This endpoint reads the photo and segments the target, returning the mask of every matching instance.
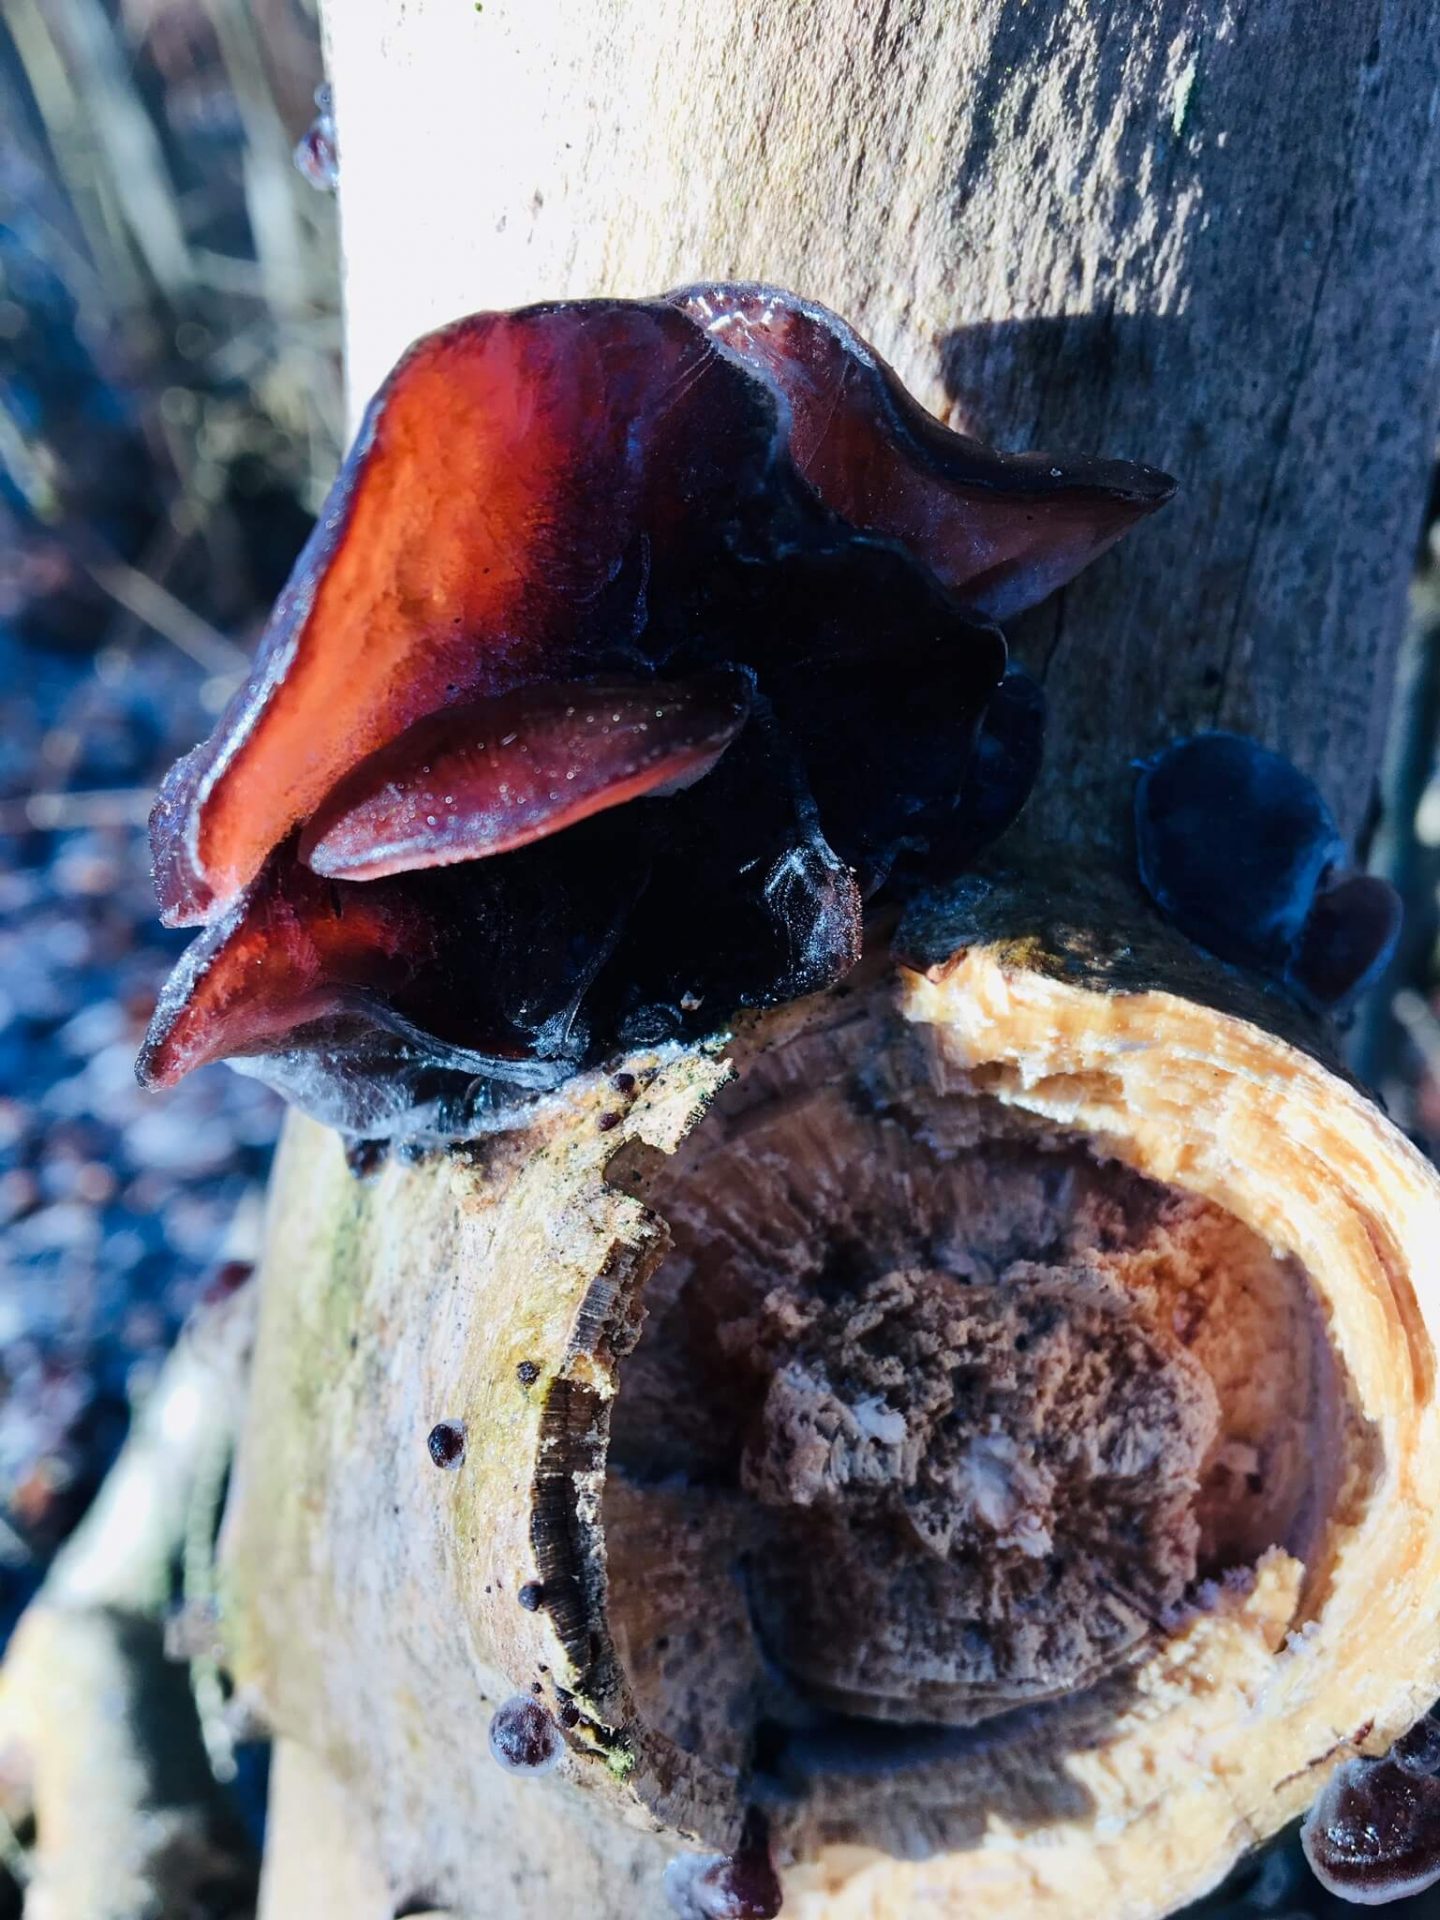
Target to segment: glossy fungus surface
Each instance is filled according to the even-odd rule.
[[[417,343],[378,394],[262,641],[254,668],[208,740],[171,771],[151,819],[156,886],[168,921],[202,928],[162,998],[140,1064],[143,1079],[164,1085],[206,1061],[228,1056],[353,1136],[448,1136],[508,1123],[518,1107],[609,1052],[715,1031],[741,1006],[765,1006],[834,982],[858,959],[866,904],[957,870],[1022,807],[1039,763],[1044,713],[1038,687],[1012,668],[994,618],[1036,602],[1168,497],[1172,483],[1146,467],[995,452],[941,427],[842,320],[776,289],[713,286],[646,302],[586,301],[469,317]]]
[[[1344,1765],[1331,1777],[1301,1828],[1302,1845],[1313,1871],[1327,1890],[1354,1904],[1380,1905],[1422,1892],[1440,1881],[1440,1745],[1434,1722],[1427,1717],[1382,1759],[1357,1759]]]
[[[1399,897],[1385,880],[1344,870],[1345,846],[1332,814],[1314,783],[1284,757],[1243,736],[1213,731],[1176,742],[1139,768],[1135,797],[1136,844],[1140,878],[1154,901],[1188,936],[1221,958],[1271,976],[1315,1010],[1342,1010],[1381,974],[1394,949],[1402,921]]]

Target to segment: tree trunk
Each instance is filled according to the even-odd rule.
[[[1258,734],[1310,770],[1352,836],[1368,816],[1437,404],[1436,119],[1423,3],[1008,7],[1002,0],[793,0],[782,4],[388,0],[330,7],[354,410],[413,335],[462,312],[563,295],[651,293],[698,278],[771,279],[839,309],[941,416],[1006,446],[1079,447],[1176,471],[1180,500],[1011,634],[1050,697],[1049,762],[1026,821],[1027,873],[957,897],[889,973],[878,956],[852,998],[750,1024],[728,1055],[634,1063],[633,1097],[590,1075],[567,1116],[478,1152],[355,1182],[326,1135],[293,1125],[277,1176],[251,1418],[226,1536],[234,1668],[285,1740],[266,1920],[295,1911],[295,1886],[346,1885],[317,1915],[663,1913],[660,1873],[679,1841],[730,1850],[763,1775],[789,1915],[1162,1913],[1216,1881],[1242,1849],[1300,1809],[1339,1759],[1394,1737],[1440,1684],[1440,1641],[1418,1619],[1440,1568],[1434,1391],[1440,1199],[1427,1169],[1325,1062],[1324,1039],[1159,932],[1124,888],[1085,875],[1123,862],[1131,758],[1177,733],[1215,724]],[[851,1540],[772,1528],[795,1463],[746,1457],[753,1502],[710,1500],[676,1466],[693,1408],[725,1418],[705,1363],[682,1368],[662,1331],[698,1305],[666,1250],[708,1272],[717,1219],[748,1193],[776,1234],[790,1204],[746,1156],[757,1138],[831,1224],[884,1162],[896,1113],[911,1157],[944,1150],[984,1169],[1025,1162],[1009,1202],[1033,1208],[1058,1154],[1083,1195],[1127,1219],[1127,1257],[1154,1262],[1141,1217],[1165,1216],[1170,1279],[1136,1282],[1107,1392],[1147,1380],[1161,1493],[1133,1523],[1190,1569],[1184,1597],[1089,1566],[1050,1675],[948,1668]],[[504,1776],[484,1755],[486,1716],[507,1693],[534,1686],[568,1732],[561,1772],[543,1784]],[[1067,1269],[1043,1282],[1062,1320],[1111,1342],[1107,1307]],[[844,1733],[820,1735],[762,1671],[776,1644]],[[975,1342],[1047,1340],[981,1277]],[[468,1427],[460,1475],[430,1469],[423,1435],[442,1416]],[[847,1652],[841,1611],[893,1621],[898,1654]],[[1241,1346],[1176,1327],[1241,1323],[1220,1269],[1251,1275]],[[782,1787],[735,1734],[786,1726]],[[925,1319],[925,1283],[907,1270],[903,1312]],[[889,1088],[882,1123],[853,1090]]]
[[[1032,617],[1020,650],[1044,676],[1052,710],[1050,766],[1033,814],[1045,837],[1087,847],[1113,831],[1128,759],[1182,730],[1227,725],[1281,747],[1318,780],[1350,834],[1369,809],[1437,412],[1440,206],[1430,8],[1420,1],[1007,5],[1004,0],[798,0],[705,7],[690,1],[558,0],[553,6],[418,0],[329,13],[330,52],[344,140],[341,189],[353,399],[362,402],[412,336],[462,312],[569,295],[645,295],[702,278],[771,279],[841,311],[936,413],[1003,446],[1087,449],[1144,460],[1180,477],[1177,504]]]

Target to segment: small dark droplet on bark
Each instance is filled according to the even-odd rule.
[[[562,1727],[569,1729],[573,1728],[579,1723],[581,1716],[579,1710],[571,1703],[567,1702],[560,1707],[557,1716]]]
[[[543,1694],[543,1686],[541,1682],[537,1680],[531,1683],[530,1690],[532,1695],[539,1696]]]
[[[617,1092],[628,1095],[634,1091],[636,1084],[635,1076],[631,1072],[618,1072],[613,1076],[612,1083]]]
[[[432,1460],[437,1467],[449,1470],[455,1470],[463,1463],[466,1437],[464,1423],[455,1421],[441,1421],[434,1426],[428,1436],[427,1445]]]
[[[355,1139],[346,1143],[345,1158],[348,1169],[355,1178],[362,1181],[374,1177],[383,1167],[388,1151],[387,1141],[379,1139]]]
[[[489,1742],[492,1757],[508,1772],[533,1776],[550,1772],[558,1763],[564,1748],[559,1731],[550,1714],[533,1699],[524,1695],[516,1695],[498,1707],[490,1723]]]
[[[622,1115],[615,1111],[607,1111],[599,1116],[598,1125],[600,1131],[605,1132],[612,1130],[620,1124]]]
[[[532,1385],[539,1379],[540,1369],[533,1361],[524,1360],[518,1363],[516,1370],[517,1377],[521,1385],[527,1387]]]
[[[522,1608],[531,1612],[539,1611],[544,1601],[544,1588],[541,1582],[526,1582],[518,1589],[517,1598]]]
[[[233,1296],[249,1281],[255,1269],[252,1262],[241,1260],[229,1260],[219,1264],[210,1273],[198,1303],[202,1307],[214,1306]]]

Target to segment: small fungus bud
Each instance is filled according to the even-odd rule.
[[[384,1140],[358,1138],[348,1142],[345,1148],[345,1158],[348,1169],[357,1180],[367,1180],[374,1177],[383,1167],[387,1153],[387,1144]]]
[[[1383,1759],[1358,1759],[1343,1766],[1330,1778],[1301,1828],[1301,1841],[1311,1868],[1327,1891],[1356,1904],[1377,1905],[1418,1893],[1440,1881],[1440,1777],[1416,1770],[1397,1754]],[[1428,1735],[1414,1740],[1406,1753],[1418,1758],[1428,1743]]]
[[[558,1763],[563,1752],[563,1741],[554,1720],[538,1702],[526,1695],[516,1695],[501,1705],[491,1720],[489,1736],[490,1753],[500,1766],[510,1773],[535,1776],[550,1772]]]
[[[782,1908],[782,1888],[773,1863],[763,1822],[753,1813],[747,1818],[739,1847],[733,1855],[683,1855],[668,1863],[664,1878],[665,1892],[672,1908],[681,1920],[773,1920]]]
[[[1380,976],[1401,932],[1401,901],[1388,881],[1343,869],[1344,843],[1326,802],[1311,780],[1283,757],[1240,735],[1213,731],[1176,742],[1140,767],[1135,796],[1136,847],[1141,882],[1157,906],[1190,938],[1219,957],[1276,978],[1313,1011],[1341,1011]]]
[[[317,111],[314,120],[296,145],[293,155],[295,165],[310,185],[321,191],[335,192],[338,182],[338,149],[331,87],[323,84],[315,89],[314,100]]]
[[[1407,1772],[1428,1775],[1440,1772],[1440,1721],[1432,1714],[1427,1714],[1393,1745],[1388,1757]]]
[[[466,1436],[464,1422],[446,1420],[438,1423],[430,1430],[427,1441],[428,1449],[432,1460],[437,1467],[449,1470],[456,1470],[463,1462],[465,1454]]]
[[[543,1584],[535,1581],[525,1583],[518,1589],[517,1598],[520,1606],[527,1611],[536,1612],[543,1606],[545,1594]]]

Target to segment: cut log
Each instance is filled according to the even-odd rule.
[[[1440,1624],[1413,1600],[1440,1580],[1439,1181],[1286,1009],[1121,903],[1037,892],[1000,876],[967,882],[900,931],[900,967],[744,1026],[725,1054],[632,1059],[531,1131],[357,1180],[332,1136],[297,1122],[286,1150],[226,1578],[237,1679],[276,1727],[320,1753],[374,1847],[394,1909],[421,1897],[458,1914],[661,1913],[665,1861],[685,1844],[725,1854],[759,1807],[784,1874],[787,1915],[1165,1913],[1212,1885],[1242,1852],[1305,1807],[1331,1768],[1405,1730],[1440,1687]],[[564,1759],[544,1780],[503,1773],[486,1750],[486,1721],[517,1692],[537,1700],[564,1738]],[[464,1426],[464,1460],[436,1468],[425,1439],[440,1419]]]

